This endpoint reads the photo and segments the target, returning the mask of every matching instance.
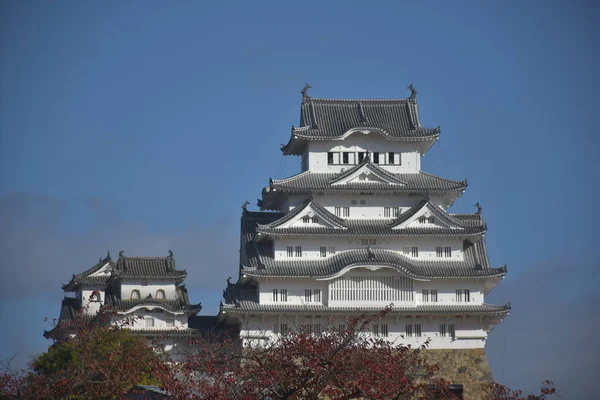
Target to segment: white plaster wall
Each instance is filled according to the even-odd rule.
[[[164,280],[148,280],[148,285],[142,286],[140,280],[133,281],[123,280],[121,284],[121,299],[130,299],[132,291],[135,289],[139,290],[141,299],[146,298],[150,293],[154,299],[158,290],[161,289],[165,292],[165,299],[176,299],[176,286],[172,281]]]
[[[105,297],[105,291],[104,286],[97,285],[99,286],[88,286],[83,288],[78,292],[78,296],[80,296],[82,307],[86,308],[87,306],[86,312],[87,314],[94,315],[98,313],[100,306],[104,303]],[[100,296],[99,300],[94,300],[90,301],[90,297],[94,291],[97,291]]]
[[[385,339],[398,344],[410,345],[414,347],[423,345],[427,339],[430,339],[429,349],[447,349],[480,348],[484,347],[487,336],[485,329],[485,322],[476,317],[459,318],[453,317],[412,318],[389,316],[375,319],[372,323],[387,324],[389,335]],[[305,324],[320,324],[323,331],[334,328],[341,324],[346,324],[353,316],[340,316],[289,314],[278,315],[252,316],[248,315],[241,318],[243,322],[240,336],[246,341],[251,340],[257,341],[266,338],[271,341],[278,336],[273,331],[273,325],[287,324],[291,330]],[[447,332],[449,331],[448,324],[455,324],[456,338],[439,336],[439,324],[445,324]],[[421,324],[421,336],[406,337],[406,324]]]
[[[274,279],[272,278],[267,280],[261,280],[259,284],[259,302],[262,304],[281,304],[281,302],[273,302],[273,289],[288,289],[288,300],[286,304],[305,304],[305,289],[321,289],[321,303],[326,305],[328,282],[318,281],[311,279]],[[318,303],[312,302],[309,304],[320,304]]]
[[[417,246],[419,251],[418,256],[414,260],[453,260],[460,261],[464,259],[463,254],[463,244],[461,239],[452,237],[440,237],[436,238],[422,237],[398,237],[394,238],[385,237],[381,238],[376,238],[376,245],[371,245],[370,248],[377,248],[393,250],[402,253],[403,247],[408,247]],[[361,244],[361,237],[342,238],[334,236],[322,236],[317,238],[311,237],[279,237],[274,239],[275,260],[280,260],[289,259],[287,255],[287,246],[302,246],[302,255],[301,259],[323,259],[320,255],[320,246],[334,246],[337,254],[344,251],[360,248],[366,248],[367,246]],[[439,245],[443,247],[450,246],[452,249],[452,257],[436,257],[436,249]],[[412,258],[411,253],[407,257]],[[328,253],[327,257],[333,256]],[[291,258],[299,259],[297,256]]]
[[[481,304],[485,302],[484,289],[483,280],[453,279],[451,280],[435,280],[429,281],[413,280],[414,299],[411,303],[415,305],[424,304],[455,305],[474,304]],[[320,289],[322,304],[332,307],[373,306],[379,306],[384,307],[392,302],[363,302],[343,301],[329,302],[329,285],[334,280],[317,280],[308,278],[292,279],[260,279],[259,286],[259,304],[282,304],[273,300],[273,289],[288,289],[288,300],[286,304],[305,304],[305,289]],[[370,276],[388,276],[392,275],[404,276],[402,274],[386,267],[376,271],[371,271],[361,268],[348,271],[346,275],[355,276],[359,275]],[[437,303],[429,302],[423,302],[422,289],[437,290]],[[462,302],[456,302],[456,289],[470,289],[470,300],[467,304],[464,297]],[[394,302],[398,305],[407,305],[408,303]]]
[[[402,142],[390,141],[379,134],[373,133],[369,134],[355,133],[343,140],[331,141],[315,141],[309,142],[307,147],[308,157],[308,169],[317,172],[340,172],[342,169],[358,163],[357,155],[354,156],[354,160],[350,160],[351,164],[339,165],[328,165],[327,160],[327,152],[359,152],[364,151],[375,152],[379,152],[381,157],[387,157],[388,152],[398,153],[401,158],[401,164],[388,165],[386,164],[379,165],[390,172],[398,173],[415,172],[420,170],[420,165],[421,157],[419,151],[419,145],[415,142]],[[379,162],[383,162],[382,158]]]
[[[167,311],[157,308],[149,312],[145,307],[124,315],[119,315],[114,317],[113,321],[117,322],[128,321],[128,327],[132,329],[168,329],[166,319],[173,319],[174,321],[175,328],[187,328],[188,316],[184,314],[173,314]],[[146,327],[144,316],[149,316],[154,318],[154,327]]]
[[[380,218],[393,219],[384,217],[384,207],[400,207],[402,212],[404,212],[412,207],[416,206],[419,202],[423,200],[423,196],[403,195],[352,195],[328,194],[326,195],[314,195],[315,201],[327,209],[331,213],[335,214],[335,207],[350,207],[350,216],[346,219],[363,219]],[[290,211],[302,203],[306,200],[306,196],[295,195],[290,196],[282,211]],[[430,201],[434,204],[440,206],[444,203],[441,195],[432,195]],[[365,202],[365,205],[361,205],[361,200]],[[356,204],[352,203],[356,200]]]

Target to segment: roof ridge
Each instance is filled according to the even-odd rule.
[[[344,99],[338,98],[321,98],[311,97],[305,100],[305,103],[316,102],[337,102],[348,103],[369,102],[374,103],[372,102],[407,103],[411,103],[416,104],[416,100],[405,98],[373,98],[369,99],[363,98],[350,99],[348,98]]]

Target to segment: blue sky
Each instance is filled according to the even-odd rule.
[[[300,90],[307,81],[314,97],[355,98],[406,98],[409,82],[416,86],[423,125],[442,128],[442,138],[423,159],[423,170],[452,179],[468,179],[469,189],[451,210],[471,213],[479,200],[490,229],[487,238],[493,265],[508,264],[509,275],[488,299],[496,303],[512,302],[511,316],[490,335],[488,355],[496,380],[531,391],[545,379],[554,379],[564,398],[586,398],[600,375],[596,334],[600,330],[598,257],[594,251],[600,219],[594,210],[599,178],[597,118],[600,81],[598,77],[600,4],[594,1],[530,1],[376,2],[247,2],[71,1],[55,2],[5,1],[0,7],[0,242],[2,279],[0,283],[1,359],[20,351],[25,355],[45,350],[48,343],[42,337],[46,317],[57,317],[62,293],[59,287],[73,274],[88,268],[109,249],[115,254],[122,249],[129,255],[164,255],[173,248],[179,267],[188,269],[192,300],[204,303],[203,314],[215,314],[227,276],[236,276],[240,206],[247,199],[253,204],[270,177],[286,177],[299,171],[300,159],[280,156],[279,145],[288,141],[290,125],[299,123]]]

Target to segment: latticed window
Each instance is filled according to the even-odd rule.
[[[414,295],[412,278],[398,276],[358,276],[346,275],[337,279],[330,283],[330,299],[333,301],[362,301],[366,302],[373,301],[377,302],[400,301],[413,301]]]
[[[422,224],[426,223],[427,219],[425,216],[422,216],[418,218],[419,223],[423,223]]]
[[[470,290],[468,289],[456,289],[456,302],[470,302]]]
[[[174,319],[170,318],[172,319],[166,319],[166,326],[169,327],[174,327]]]
[[[438,246],[437,248],[436,246],[436,257],[442,257],[443,253],[443,249],[442,246]]]
[[[405,336],[408,337],[412,337],[413,335],[413,325],[411,324],[406,324],[405,329]]]
[[[156,295],[156,299],[165,299],[165,294],[164,290],[160,289],[158,291],[157,289]]]
[[[421,325],[419,324],[415,324],[414,327],[414,336],[416,337],[420,337],[421,335]]]
[[[302,246],[295,246],[295,256],[298,257],[302,257]]]
[[[372,324],[371,331],[372,335],[375,336],[379,336],[379,325],[377,324]]]
[[[418,247],[414,246],[412,247],[411,248],[411,254],[413,257],[417,257],[419,256]]]
[[[366,200],[360,200],[360,205],[366,205]]]
[[[152,317],[148,317],[148,316],[144,318],[145,322],[145,327],[154,327],[154,318]]]
[[[361,245],[375,245],[377,244],[377,240],[373,238],[369,239],[370,238],[364,238],[362,239],[361,240]]]
[[[433,222],[435,221],[433,216],[431,216],[428,218],[428,222],[431,224],[435,223]]]
[[[328,159],[328,164],[334,164],[334,154],[333,152],[329,152],[327,153]]]
[[[289,328],[287,324],[280,324],[280,328],[279,333],[284,336],[289,334]]]
[[[339,324],[337,327],[338,334],[339,333],[341,334],[345,333],[346,329],[346,325],[344,324]]]
[[[294,251],[293,246],[287,246],[287,256],[289,257],[293,257],[294,255]]]
[[[445,337],[446,335],[446,325],[444,324],[440,324],[439,327],[439,334],[441,337]]]
[[[328,249],[329,254],[332,255],[332,254],[336,254],[335,246],[329,246]]]
[[[312,289],[305,289],[305,302],[312,302]]]
[[[314,289],[314,301],[317,302],[321,302],[321,290],[319,289]]]
[[[349,217],[350,211],[349,213],[350,208],[348,207],[343,207],[343,217]]]
[[[308,215],[304,215],[302,219],[303,223],[309,223],[310,221],[310,217]]]
[[[388,155],[388,163],[391,164],[395,164],[395,159],[394,155],[395,156],[394,152],[389,152]]]
[[[273,301],[276,302],[287,302],[287,289],[273,289]]]
[[[449,324],[448,327],[448,332],[450,337],[455,338],[455,325],[453,324]]]
[[[313,216],[312,219],[312,223],[318,224],[319,222],[319,217],[317,216]]]
[[[430,295],[431,293],[431,302],[438,302],[438,293],[437,289],[432,289]]]
[[[373,152],[373,161],[375,164],[379,164],[380,160],[379,159],[379,152]]]
[[[320,249],[320,256],[322,257],[326,257],[327,255],[327,247],[325,246],[321,246]]]
[[[429,290],[427,289],[423,289],[422,292],[422,301],[425,302],[429,302]]]
[[[451,247],[447,246],[444,249],[444,253],[445,257],[451,257],[452,255],[452,251]]]
[[[335,214],[336,216],[341,217],[341,207],[336,207],[334,208]]]

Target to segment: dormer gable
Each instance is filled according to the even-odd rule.
[[[399,218],[393,221],[390,227],[395,230],[399,230],[409,228],[422,228],[420,229],[435,228],[464,229],[469,227],[461,221],[448,214],[439,207],[427,200],[423,200],[417,205],[399,216]]]
[[[291,228],[292,227],[297,228],[299,227],[337,229],[344,230],[348,229],[346,222],[341,218],[337,217],[311,198],[310,198],[295,208],[283,217],[271,223],[257,226],[257,234],[264,234],[275,230]]]
[[[332,186],[349,184],[350,183],[371,183],[375,182],[380,183],[387,184],[391,186],[406,186],[406,182],[401,181],[393,174],[370,162],[370,158],[368,156],[363,159],[363,161],[354,167],[344,171],[334,178],[329,182]]]

